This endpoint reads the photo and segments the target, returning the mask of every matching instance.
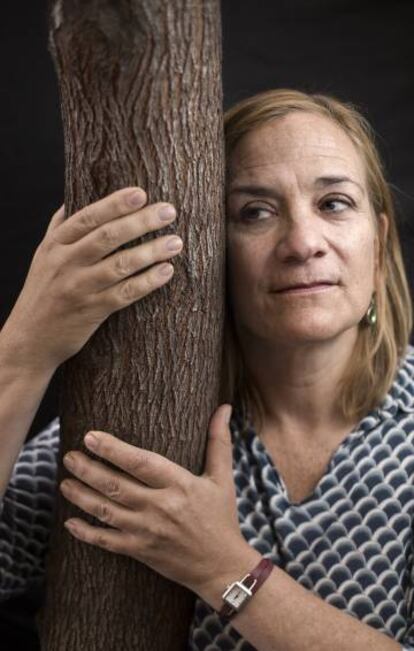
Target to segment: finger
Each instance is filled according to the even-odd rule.
[[[164,285],[169,282],[174,272],[174,267],[170,264],[156,264],[149,270],[128,278],[115,286],[108,288],[102,292],[96,294],[95,299],[108,310],[112,312],[122,309],[140,300]]]
[[[229,424],[232,410],[232,406],[226,403],[220,406],[214,413],[209,426],[209,437],[206,455],[205,474],[219,483],[230,480],[232,484],[234,483],[232,467],[233,467],[233,447],[230,428]]]
[[[138,187],[134,188],[124,188],[91,204],[86,206],[67,219],[62,225],[57,236],[57,241],[62,244],[70,244],[80,239],[103,224],[117,217],[125,216],[144,206],[147,200],[147,196],[144,190]]]
[[[62,204],[58,210],[54,213],[50,221],[46,231],[46,234],[51,232],[53,230],[58,226],[64,222],[65,218],[65,204]]]
[[[164,279],[163,276],[159,277],[155,269],[155,279],[152,270],[155,263],[159,264],[163,261],[167,261],[178,254],[182,247],[181,243],[175,252],[169,247],[170,236],[165,236],[150,241],[129,249],[125,249],[97,263],[92,268],[82,269],[84,276],[83,286],[87,292],[94,292],[99,293],[127,279],[132,275],[147,269],[151,266],[151,273],[150,280],[157,285]]]
[[[134,446],[120,440],[108,433],[100,431],[92,431],[85,436],[85,445],[97,455],[107,460],[127,473],[153,488],[165,488],[172,485],[183,484],[194,477],[189,471],[159,454],[145,449]]]
[[[123,271],[122,262],[128,254],[128,249],[117,251],[121,246],[133,243],[144,235],[165,227],[169,222],[162,221],[160,217],[162,210],[169,204],[159,203],[148,206],[136,212],[107,224],[98,230],[90,233],[74,245],[73,254],[74,259],[81,260],[83,264],[91,265],[95,263],[111,266],[121,259],[121,271]],[[157,245],[157,237],[147,243],[140,243],[136,249],[141,256],[141,251],[148,243],[147,250],[153,255],[147,264],[152,264],[156,261],[153,256],[154,249]],[[118,271],[117,277],[119,281],[119,264],[114,272]],[[95,271],[102,273],[98,266]],[[173,221],[173,216],[169,221]]]
[[[71,519],[65,522],[65,527],[78,539],[82,541],[93,545],[114,553],[132,556],[132,544],[131,535],[127,533],[110,529],[95,527],[80,519]]]
[[[78,479],[109,499],[130,509],[141,506],[143,501],[150,498],[150,494],[152,490],[140,482],[136,479],[133,480],[124,475],[110,469],[98,461],[92,460],[84,454],[78,451],[73,451],[65,455],[63,461],[66,468]]]
[[[120,530],[131,531],[138,528],[136,521],[134,527],[134,514],[139,519],[139,515],[135,513],[131,510],[116,504],[83,484],[77,480],[73,479],[66,479],[61,483],[60,488],[66,499],[90,515],[107,524]]]

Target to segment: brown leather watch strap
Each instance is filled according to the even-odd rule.
[[[240,581],[241,584],[248,588],[253,595],[258,590],[270,574],[273,568],[272,560],[263,558],[256,567]],[[225,602],[219,612],[219,615],[229,619],[238,612],[233,606]]]

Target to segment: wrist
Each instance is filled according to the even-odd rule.
[[[228,585],[240,579],[255,568],[263,557],[258,551],[245,542],[239,549],[228,549],[229,553],[225,561],[222,562],[215,573],[206,581],[196,591],[200,598],[211,606],[214,610],[219,611],[223,605],[222,595]]]
[[[36,343],[30,343],[23,338],[13,334],[6,322],[0,332],[0,363],[3,368],[6,367],[20,375],[22,374],[34,376],[44,376],[51,377],[57,369],[58,365],[46,360],[36,353]]]

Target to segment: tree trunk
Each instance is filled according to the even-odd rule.
[[[175,274],[169,284],[129,307],[111,315],[79,353],[64,364],[61,370],[61,457],[70,449],[83,448],[83,435],[90,429],[109,431],[124,440],[155,451],[198,474],[203,471],[208,423],[218,399],[224,308],[224,154],[222,120],[221,55],[221,27],[218,0],[56,0],[51,3],[50,44],[60,85],[66,157],[66,207],[67,215],[121,187],[139,185],[147,191],[149,203],[168,200],[178,208],[176,223],[141,240],[176,231],[184,241],[183,253],[174,260]],[[55,527],[52,534],[45,608],[40,618],[42,648],[52,651],[149,651],[186,650],[195,597],[191,592],[135,561],[80,543],[71,537],[62,526],[64,519],[81,513],[58,496]],[[59,482],[66,476],[60,460]]]

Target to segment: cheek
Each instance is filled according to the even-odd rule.
[[[244,241],[240,238],[232,242],[228,249],[227,256],[227,267],[230,284],[236,294],[242,290],[245,295],[247,289],[252,290],[260,281],[263,276],[263,265],[265,257],[263,249],[253,242],[248,242]]]
[[[339,315],[350,324],[357,324],[365,314],[375,288],[375,233],[370,229],[360,229],[358,233],[354,233],[352,237],[347,240],[343,247],[339,249],[339,253],[343,267],[342,282],[343,280],[342,297],[336,307],[339,323],[341,319]]]
[[[352,285],[368,292],[372,292],[375,272],[375,248],[373,234],[361,232],[358,237],[354,237],[344,249],[345,277]]]

